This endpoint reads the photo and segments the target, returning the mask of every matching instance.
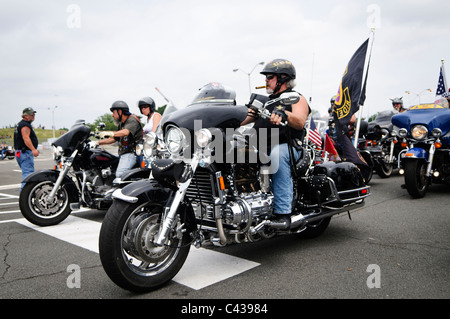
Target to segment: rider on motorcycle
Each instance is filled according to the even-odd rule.
[[[4,157],[4,153],[6,153],[7,149],[7,145],[5,141],[3,141],[0,147],[1,154],[1,158],[3,161]]]
[[[156,105],[154,101],[151,97],[142,97],[138,102],[138,106],[140,111],[146,118],[143,122],[144,126],[143,131],[144,129],[144,134],[152,132],[156,132],[156,130],[162,117],[157,111],[156,113]]]
[[[135,149],[137,144],[143,137],[143,131],[141,123],[137,116],[130,113],[128,105],[122,101],[115,101],[110,109],[115,122],[118,126],[118,131],[104,131],[99,133],[99,139],[98,144],[100,145],[111,144],[115,142],[119,142],[119,151],[120,160],[116,172],[116,178],[120,178],[126,171],[132,169],[136,164],[137,158],[136,160]]]
[[[403,102],[402,97],[398,98],[391,99],[392,103],[394,109],[400,113],[407,111],[408,110],[403,107]]]
[[[273,168],[272,185],[274,196],[274,212],[277,221],[284,225],[285,229],[289,229],[290,225],[290,214],[292,213],[293,185],[290,163],[290,153],[288,145],[288,138],[297,141],[302,141],[305,133],[304,127],[308,116],[311,111],[309,106],[305,98],[302,95],[300,101],[290,106],[271,104],[268,109],[271,113],[271,119],[257,118],[253,110],[249,108],[249,113],[247,117],[241,124],[241,126],[255,121],[254,127],[257,131],[261,128],[267,128],[267,143],[272,140],[271,133],[273,128],[277,128],[279,145],[269,145],[271,163]],[[267,64],[260,73],[266,76],[266,90],[270,100],[277,99],[283,92],[292,92],[295,86],[296,72],[295,68],[290,61],[283,59],[275,59]],[[294,149],[293,151],[296,161],[301,157],[301,150]],[[281,122],[287,122],[287,126],[281,126]]]

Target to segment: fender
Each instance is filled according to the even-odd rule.
[[[375,164],[371,155],[371,152],[367,150],[359,150],[359,152],[370,168],[373,168]]]
[[[411,148],[403,155],[402,156],[402,157],[404,160],[409,159],[422,159],[428,162],[429,154],[430,153],[426,150],[422,148]]]
[[[169,189],[162,186],[155,180],[141,180],[132,183],[128,185],[121,189],[117,189],[111,196],[116,200],[120,200],[131,203],[135,203],[139,201],[139,200],[147,202],[167,202],[174,192],[174,190]]]
[[[59,176],[60,171],[54,170],[44,170],[35,172],[27,176],[23,181],[23,183],[36,182],[50,181],[55,183]],[[66,188],[70,197],[71,197],[71,202],[79,202],[79,189],[71,178],[66,175],[62,183]]]

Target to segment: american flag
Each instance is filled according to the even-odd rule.
[[[448,88],[446,79],[445,75],[444,66],[443,64],[440,69],[440,72],[438,84],[436,92],[436,96],[441,95],[446,92],[447,92],[447,88]]]
[[[319,147],[323,146],[322,145],[322,139],[319,133],[313,118],[311,118],[310,126],[309,131],[309,140],[310,140]]]

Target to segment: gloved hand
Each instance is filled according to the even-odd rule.
[[[281,123],[283,123],[287,121],[287,113],[286,115],[284,106],[280,105],[277,105],[272,112],[272,114],[276,116],[280,116],[281,118]]]
[[[90,149],[94,149],[99,147],[98,142],[96,141],[90,141],[88,144]]]
[[[113,131],[103,131],[98,134],[99,139],[110,138],[108,137],[113,137],[114,133]]]

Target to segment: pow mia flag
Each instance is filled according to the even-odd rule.
[[[348,124],[353,114],[359,110],[360,105],[364,105],[367,77],[363,80],[365,62],[366,58],[369,41],[368,38],[358,49],[351,58],[347,66],[342,79],[335,102],[334,112],[335,120],[341,124],[344,125]]]

